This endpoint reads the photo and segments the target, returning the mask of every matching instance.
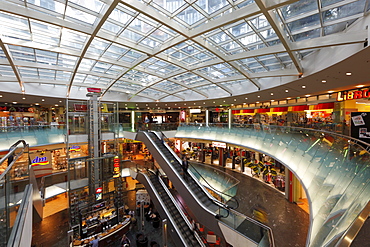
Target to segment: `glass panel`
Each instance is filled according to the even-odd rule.
[[[360,0],[352,3],[331,9],[324,12],[323,13],[323,18],[324,22],[326,22],[334,20],[341,18],[345,18],[346,17],[364,12],[364,4],[366,0]]]

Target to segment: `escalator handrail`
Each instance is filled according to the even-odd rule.
[[[192,225],[188,218],[186,216],[181,209],[177,203],[180,202],[174,198],[172,194],[167,187],[162,179],[159,177],[158,179],[162,186],[166,192],[168,196],[169,196],[174,205],[180,213],[182,216],[182,217],[186,223],[189,227],[191,229],[192,229]],[[197,233],[198,238],[197,239],[199,243],[203,243],[202,239]]]
[[[158,199],[163,209],[166,213],[172,223],[183,243],[187,243],[187,242],[183,237],[181,231],[176,223],[176,222],[172,217],[171,213],[168,210],[166,205],[163,201],[157,190],[156,190],[149,177],[145,172],[141,171],[141,169],[137,169],[137,173],[140,170],[140,172],[145,178],[150,185],[150,186]],[[161,185],[166,192],[173,204],[181,215],[181,216],[186,223],[189,227],[191,230],[191,225],[188,221],[188,220],[179,208],[171,194],[166,187],[161,179],[159,179],[159,181]],[[197,239],[201,246],[205,246],[201,244],[204,243],[198,239]]]
[[[209,187],[210,188],[218,193],[229,197],[234,199],[236,201],[237,205],[237,206],[238,207],[234,208],[231,209],[235,209],[239,207],[239,203],[237,199],[235,197],[228,194],[220,191],[216,189],[211,185],[209,183],[202,175],[203,174],[200,174],[198,170],[190,163],[192,162],[189,162],[190,165],[202,179],[206,182]],[[229,208],[231,208],[228,205],[226,206]]]
[[[193,165],[192,166],[190,162],[189,163],[194,169],[202,178],[208,185],[211,189],[217,191],[217,192],[230,197],[231,198],[233,198],[233,196],[229,195],[218,190],[214,188],[213,187],[213,186],[209,184],[207,180],[197,171]],[[217,204],[221,203],[222,204],[224,205],[220,206],[219,204],[219,207],[223,207],[224,209],[228,209],[230,208],[229,205],[226,204],[212,197],[209,198]],[[168,142],[172,144],[173,146],[173,142],[168,138],[167,137],[162,131],[159,131],[164,139]],[[240,207],[239,206],[239,202],[235,199],[237,201],[237,205],[238,205],[236,208]],[[196,181],[198,180],[193,177],[191,178]],[[180,158],[177,155],[175,156],[178,158]],[[157,137],[159,138],[158,135]],[[171,147],[170,149],[172,150]],[[190,173],[189,174],[190,176]]]
[[[28,154],[29,149],[29,145],[24,141],[26,140],[18,140],[17,142],[12,145],[9,149],[8,153],[0,160],[0,166],[4,162],[10,158],[12,158],[10,165],[8,162],[8,165],[4,172],[0,175],[0,182],[4,177],[12,168],[15,163],[21,155],[27,151]],[[19,144],[23,144],[23,146],[19,153],[14,157],[13,154],[14,156],[15,151],[19,148],[18,146]]]
[[[226,205],[217,200],[206,190],[204,188],[197,179],[195,179],[191,173],[189,173],[194,181],[204,193],[204,194],[208,196],[206,197],[219,207],[221,207],[227,210],[228,210],[228,205]],[[181,164],[181,160],[166,143],[163,143],[163,144],[177,161]],[[153,131],[149,131],[146,133],[153,133],[160,141],[161,139],[157,134],[157,132]],[[169,164],[171,163],[164,155],[164,157],[167,161]],[[192,196],[198,201],[197,197],[194,195]],[[199,204],[203,207],[203,203],[198,202],[200,203]],[[161,150],[158,149],[158,151],[162,153]],[[172,170],[174,168],[170,165],[170,166]],[[150,139],[151,141],[151,139],[148,135],[148,139]],[[177,171],[173,171],[175,172],[176,175],[177,173]],[[182,180],[181,176],[178,177]],[[185,181],[184,183],[183,181],[184,185],[186,185]],[[191,192],[192,194],[192,190],[188,190]],[[207,209],[206,209],[207,211],[209,210]]]

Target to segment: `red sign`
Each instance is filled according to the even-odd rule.
[[[74,110],[77,111],[82,111],[86,112],[87,110],[87,105],[81,104],[74,104]]]
[[[100,188],[96,188],[96,194],[102,193],[102,187],[98,187]]]
[[[101,93],[101,88],[87,88],[87,91],[90,92]]]

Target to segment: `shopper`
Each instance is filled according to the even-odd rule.
[[[124,234],[121,240],[121,246],[124,247],[129,247],[131,244],[130,240],[128,239],[130,238],[126,238],[128,237]]]

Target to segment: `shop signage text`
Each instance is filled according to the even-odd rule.
[[[114,169],[113,173],[114,173],[113,177],[119,177],[120,173],[120,160],[118,156],[115,156],[114,159]]]
[[[81,150],[80,146],[76,146],[74,145],[72,146],[71,146],[69,150],[70,152],[75,151],[81,151]]]
[[[337,101],[342,101],[356,99],[366,98],[370,97],[369,89],[363,89],[361,90],[350,91],[346,91],[338,92],[337,95]]]
[[[87,88],[87,91],[90,92],[101,93],[101,88]]]
[[[226,146],[226,143],[220,142],[212,142],[212,145],[213,147],[226,148],[227,144]]]
[[[49,160],[48,162],[47,157],[40,157],[36,156],[32,161],[32,166],[42,166],[47,165],[49,164]]]

